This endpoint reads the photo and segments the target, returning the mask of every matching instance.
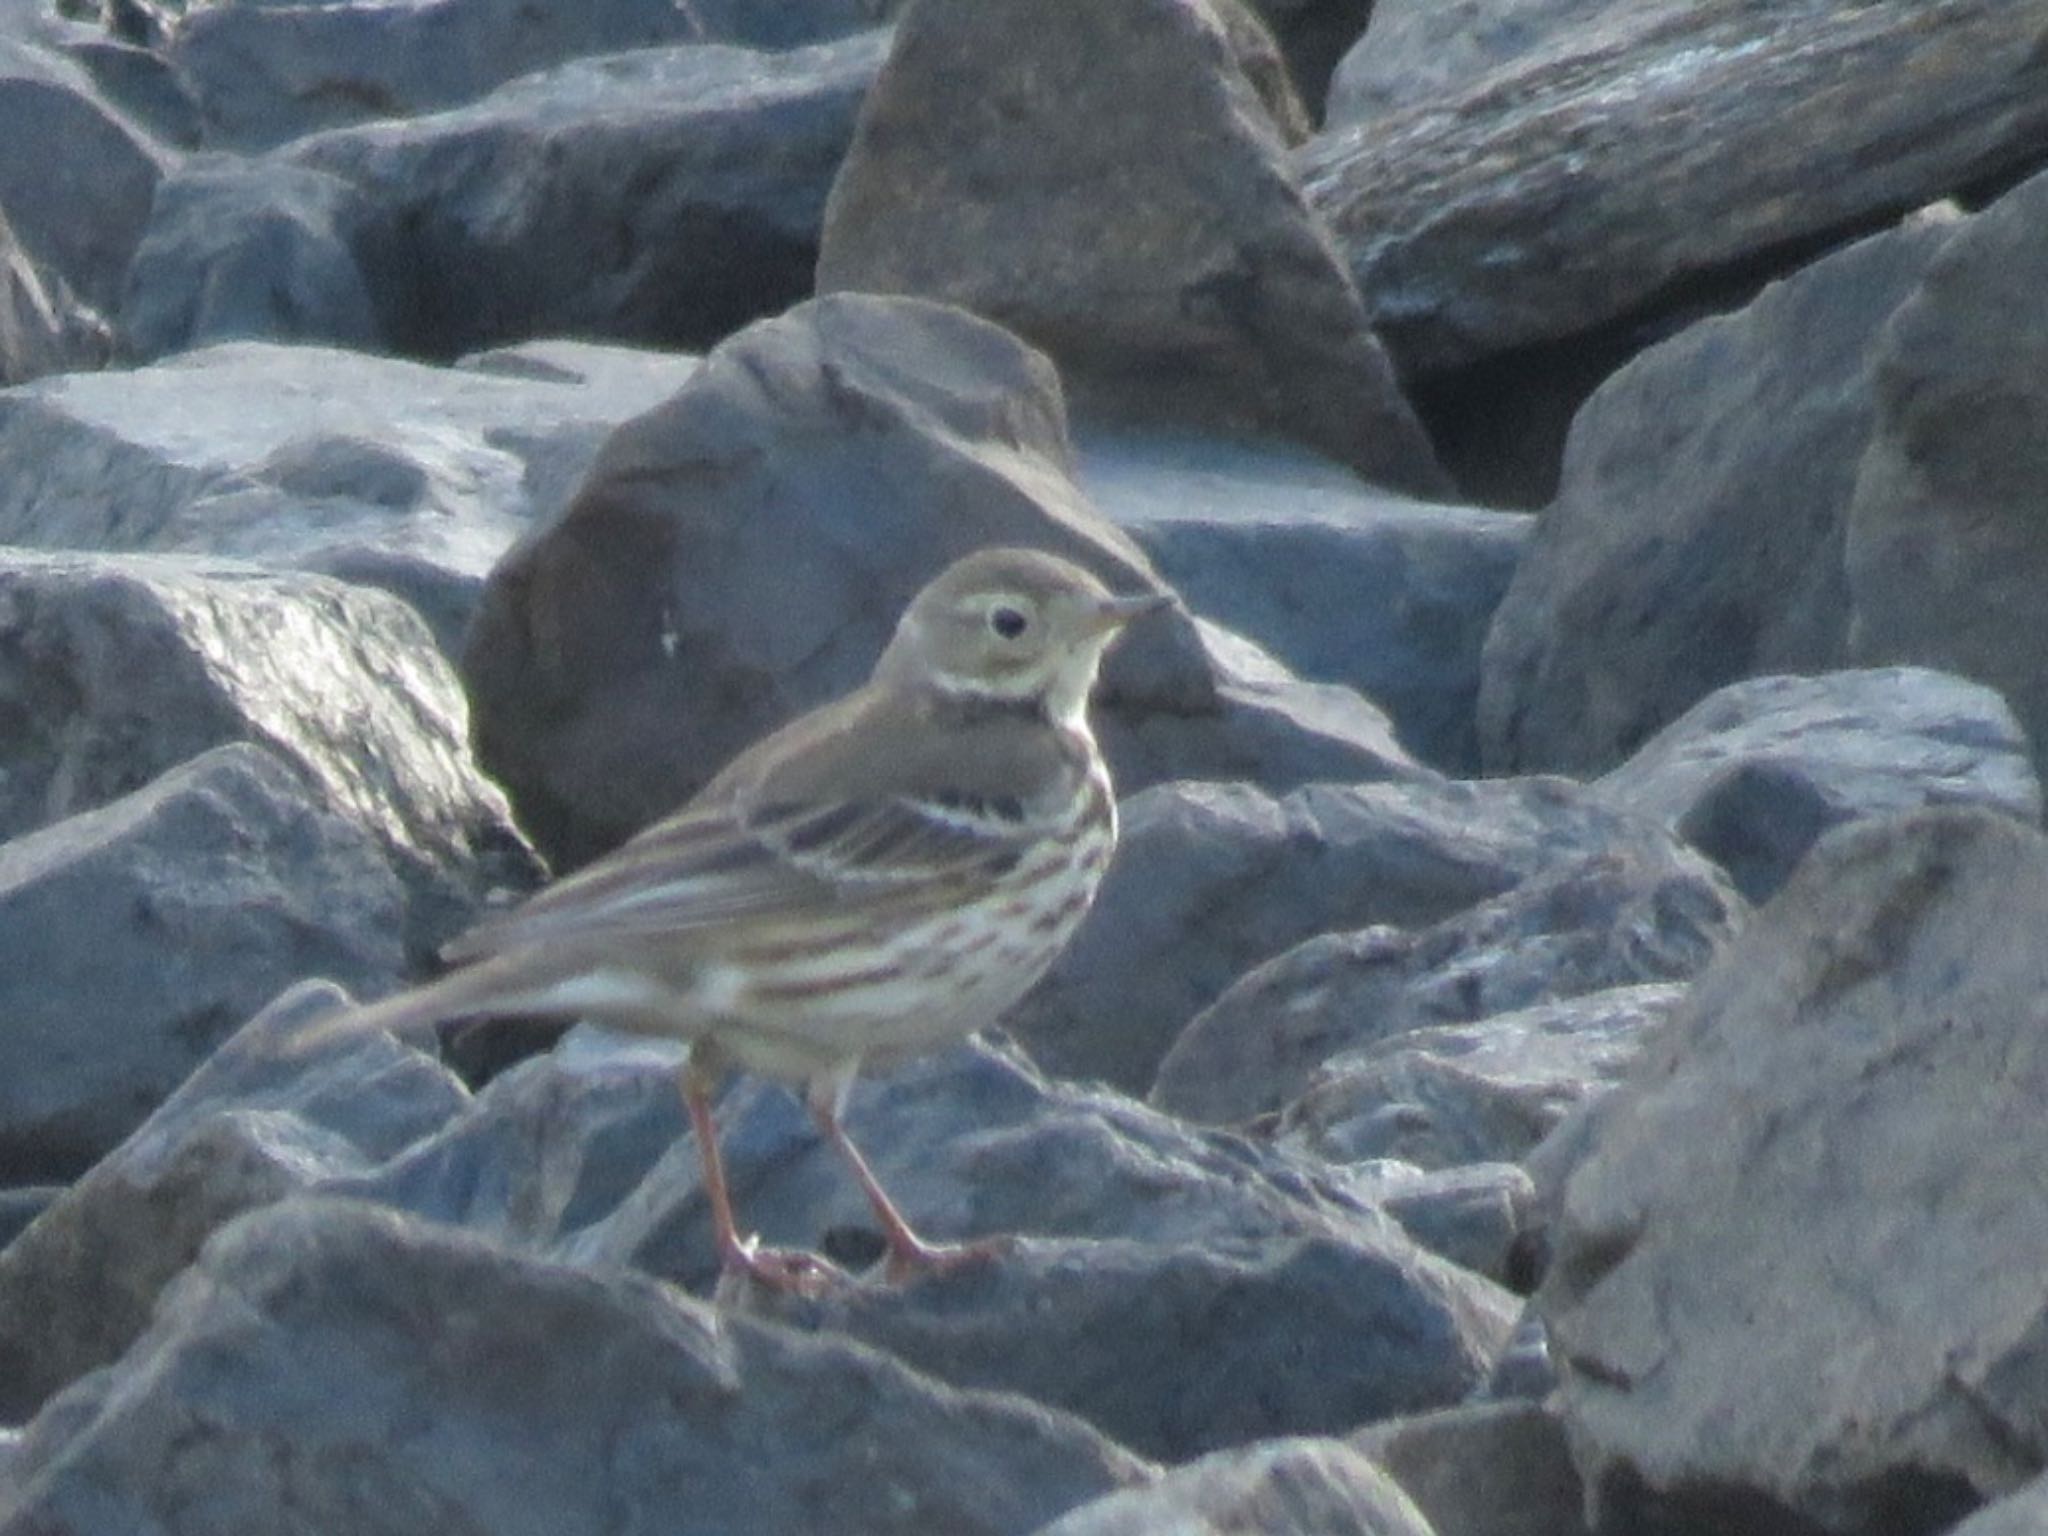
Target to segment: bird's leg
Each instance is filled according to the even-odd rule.
[[[711,1051],[695,1047],[681,1072],[681,1092],[697,1143],[706,1195],[711,1207],[715,1242],[721,1266],[720,1293],[732,1279],[751,1280],[773,1291],[818,1296],[850,1279],[825,1259],[806,1252],[761,1247],[756,1237],[739,1235],[712,1112],[712,1096],[724,1072]]]
[[[1013,1250],[1015,1240],[1001,1235],[964,1244],[931,1244],[920,1238],[893,1203],[866,1160],[841,1124],[844,1100],[853,1078],[853,1065],[841,1071],[812,1081],[805,1094],[806,1104],[823,1136],[841,1153],[853,1171],[881,1227],[887,1249],[886,1276],[897,1283],[922,1274],[939,1273],[987,1261]]]

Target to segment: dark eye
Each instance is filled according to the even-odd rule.
[[[1028,626],[1028,617],[1021,611],[1008,605],[998,605],[990,611],[988,621],[991,628],[1000,636],[1006,639],[1017,639]]]

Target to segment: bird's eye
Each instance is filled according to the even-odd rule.
[[[1027,615],[1015,607],[999,604],[991,609],[988,618],[989,625],[1001,638],[1013,640],[1023,634],[1029,623]]]

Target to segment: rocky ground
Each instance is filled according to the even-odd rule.
[[[2048,9],[2020,0],[793,0],[0,0],[0,1536],[493,1532],[1401,1533],[1405,1536],[2004,1536],[2048,1527],[2048,840],[2040,830],[2048,684]],[[952,556],[994,541],[1060,549],[1114,581],[1164,578],[1186,605],[1113,654],[1095,714],[1123,796],[1124,842],[1086,931],[999,1035],[860,1085],[849,1122],[914,1222],[938,1238],[1020,1234],[1002,1261],[904,1286],[713,1305],[710,1224],[667,1050],[587,1031],[291,1043],[314,1019],[417,978],[479,909],[616,844],[765,730],[862,677],[907,596]],[[865,1204],[784,1090],[742,1081],[719,1107],[746,1222],[859,1269],[880,1250]]]

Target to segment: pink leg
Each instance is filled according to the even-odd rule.
[[[818,1296],[850,1279],[828,1261],[803,1251],[762,1248],[755,1237],[743,1237],[738,1233],[711,1106],[711,1094],[717,1080],[717,1070],[704,1071],[693,1062],[685,1066],[681,1078],[682,1094],[698,1145],[703,1181],[712,1212],[715,1241],[724,1278],[743,1277],[772,1291]]]

